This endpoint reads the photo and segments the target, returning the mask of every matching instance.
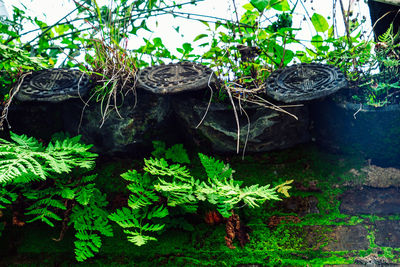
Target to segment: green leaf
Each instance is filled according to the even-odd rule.
[[[88,184],[88,185],[82,188],[80,192],[77,193],[77,195],[76,199],[78,202],[79,203],[85,206],[86,205],[88,205],[90,200],[93,196],[93,188],[94,184]]]
[[[319,35],[316,35],[312,37],[311,44],[318,49],[318,48],[322,46],[323,42],[323,38]]]
[[[252,11],[255,7],[250,3],[248,3],[242,6],[242,7],[247,10],[250,11]]]
[[[250,2],[259,12],[263,12],[265,8],[269,5],[270,0],[251,0]]]
[[[270,2],[270,6],[274,9],[280,11],[291,11],[290,6],[287,0],[271,0]]]
[[[193,41],[195,42],[196,41],[200,40],[200,39],[208,37],[208,35],[206,34],[199,34],[199,35],[195,37]]]
[[[185,52],[188,53],[194,50],[191,45],[190,43],[184,43],[182,46]]]
[[[259,12],[263,12],[265,9],[269,9],[272,8],[279,11],[290,11],[290,6],[287,0],[251,0],[250,2]]]
[[[61,192],[61,196],[64,198],[69,199],[73,199],[75,197],[75,193],[72,189],[68,188],[64,188]]]
[[[317,13],[314,13],[312,17],[311,16],[311,21],[314,27],[317,32],[324,32],[329,29],[329,25],[326,19],[321,15]]]
[[[187,153],[182,144],[177,144],[169,148],[165,153],[165,158],[172,160],[173,162],[180,163],[190,163],[189,157],[188,157]]]

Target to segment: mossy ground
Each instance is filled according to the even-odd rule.
[[[339,210],[340,203],[338,196],[347,188],[344,184],[350,180],[360,179],[349,174],[349,169],[360,168],[364,163],[362,159],[344,157],[323,152],[310,144],[283,151],[252,155],[247,155],[243,161],[240,157],[216,156],[236,169],[235,178],[247,184],[277,184],[284,181],[294,179],[295,183],[290,192],[292,197],[306,198],[312,196],[318,200],[317,207],[320,213],[311,213],[301,216],[295,212],[286,210],[279,202],[270,202],[257,209],[240,208],[237,212],[244,223],[251,227],[250,242],[243,248],[236,243],[236,249],[229,249],[225,244],[225,224],[209,225],[203,221],[204,213],[208,207],[204,207],[196,214],[187,216],[183,229],[168,229],[159,236],[157,242],[151,242],[139,248],[128,241],[120,228],[114,226],[114,238],[104,238],[100,253],[93,259],[79,265],[87,266],[234,266],[242,264],[258,264],[262,266],[320,266],[332,264],[346,264],[353,263],[355,257],[365,256],[377,250],[374,240],[374,234],[368,226],[370,221],[380,219],[375,216],[353,216],[341,214]],[[38,224],[28,224],[22,227],[6,226],[0,239],[0,265],[37,266],[65,266],[78,265],[74,259],[73,246],[73,234],[70,230],[62,242],[56,242],[51,239],[58,236],[57,230]],[[98,185],[109,197],[111,210],[125,204],[127,192],[123,180],[118,176],[129,169],[135,168],[140,171],[142,161],[137,159],[115,159],[100,159],[97,169],[98,173]],[[369,248],[364,250],[331,251],[323,248],[332,240],[332,225],[356,225],[364,223],[369,233]],[[393,248],[380,248],[381,255],[396,261],[400,250]],[[205,175],[194,151],[191,171],[194,176]],[[270,225],[273,216],[281,219],[278,223]]]

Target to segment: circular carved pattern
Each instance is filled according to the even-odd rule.
[[[83,96],[87,93],[90,87],[90,83],[89,76],[79,70],[65,69],[49,69],[34,72],[30,75],[26,76],[16,97],[21,101],[35,101],[58,102],[68,99]]]
[[[274,72],[269,76],[266,82],[266,88],[267,94],[276,100],[288,103],[299,101],[305,101],[320,98],[331,94],[346,86],[347,82],[343,73],[337,68],[329,65],[313,63],[308,64],[304,63],[301,64],[293,65]]]
[[[189,62],[181,62],[179,63],[149,67],[141,70],[138,75],[138,83],[139,87],[157,94],[167,94],[176,93],[184,91],[199,90],[206,88],[209,83],[215,83],[216,79],[215,75],[211,69],[203,65]]]

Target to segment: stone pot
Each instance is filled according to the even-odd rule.
[[[400,166],[400,105],[391,105],[384,107],[376,108],[366,105],[356,104],[344,101],[338,102],[333,100],[333,98],[329,98],[322,101],[316,102],[310,105],[310,109],[311,119],[313,123],[313,135],[317,143],[332,151],[347,154],[362,155],[366,159],[371,160],[373,164],[384,167],[395,166]]]
[[[145,92],[141,90],[137,90],[137,100],[135,103],[135,98],[133,94],[127,94],[118,110],[120,117],[115,110],[111,111],[109,115],[101,127],[102,122],[101,107],[100,103],[92,102],[83,110],[84,105],[82,101],[76,102],[74,106],[66,106],[64,113],[64,120],[66,131],[73,135],[80,134],[83,142],[94,145],[93,151],[101,154],[112,155],[118,153],[131,153],[146,143],[151,145],[152,137],[158,135],[164,121],[169,114],[169,102],[167,97]]]
[[[249,124],[245,114],[238,111],[240,126],[240,150],[243,151],[247,134],[248,134],[248,141],[246,145],[245,152],[262,152],[291,147],[295,145],[309,141],[310,137],[309,132],[308,107],[305,106],[287,109],[288,111],[297,116],[299,120],[280,112],[256,105],[243,105],[250,120],[250,130],[248,131]],[[183,126],[191,136],[197,145],[209,147],[216,152],[231,153],[236,153],[237,149],[237,125],[233,109],[231,103],[211,103],[209,109],[207,110],[208,102],[199,98],[183,96],[179,97],[177,96],[172,99],[174,112]],[[205,119],[197,129],[196,127],[200,122],[207,111]],[[235,107],[239,110],[238,106]]]

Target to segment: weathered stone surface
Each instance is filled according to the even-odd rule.
[[[392,186],[395,187],[400,187],[400,169],[394,168],[384,168],[373,165],[369,166],[367,166],[361,169],[361,171],[365,173],[366,177],[363,183],[365,185],[378,188],[387,188]]]
[[[169,103],[166,98],[153,94],[137,92],[137,102],[135,103],[133,96],[129,95],[124,100],[123,104],[118,109],[118,114],[114,110],[110,112],[101,128],[102,117],[99,103],[93,103],[84,110],[82,118],[80,118],[83,106],[81,102],[73,107],[65,107],[73,110],[65,110],[65,121],[67,130],[73,134],[81,134],[84,142],[90,144],[94,144],[93,151],[104,154],[111,154],[119,152],[129,152],[136,146],[145,141],[145,136],[152,132],[156,131],[169,113]],[[82,119],[81,125],[79,126],[80,119]]]
[[[212,70],[204,65],[190,62],[180,62],[178,63],[173,63],[165,65],[153,66],[142,69],[138,74],[138,86],[143,89],[150,91],[157,94],[169,94],[180,93],[186,91],[195,91],[207,88],[208,85],[216,82],[216,77]]]
[[[364,257],[359,257],[355,258],[354,262],[357,264],[361,264],[365,266],[365,265],[370,266],[379,266],[386,265],[384,266],[390,265],[390,260],[384,257],[380,257],[376,254],[374,253]]]
[[[367,237],[368,231],[361,225],[341,225],[339,226],[332,226],[332,231],[328,235],[328,239],[329,241],[327,245],[323,247],[323,251],[336,251],[359,250],[365,250],[369,248],[369,241]]]
[[[309,248],[317,249],[321,249],[324,251],[339,251],[360,250],[364,250],[368,249],[369,245],[369,241],[367,237],[368,231],[361,225],[357,225],[322,226],[315,225],[313,226],[304,226],[304,230],[307,234],[307,237],[306,237]]]
[[[295,213],[299,215],[300,216],[304,216],[311,213],[315,213],[313,214],[319,213],[319,210],[317,206],[318,204],[318,200],[317,198],[313,196],[304,197],[294,196],[289,197],[291,198],[286,198],[276,204],[277,208],[280,209],[285,212]]]
[[[246,115],[238,111],[240,130],[240,149],[243,150],[248,133],[248,138],[245,151],[250,152],[257,152],[268,151],[287,148],[310,140],[309,129],[308,110],[307,106],[287,109],[288,111],[297,116],[299,120],[281,112],[258,106],[244,107],[250,120],[249,125]],[[180,98],[176,97],[173,102],[173,106],[175,111],[182,123],[192,135],[196,143],[203,146],[211,145],[214,150],[220,152],[236,152],[237,144],[237,125],[233,109],[231,104],[217,103],[211,103],[210,108],[207,109],[207,101],[201,101],[194,98]],[[206,113],[205,119],[197,129],[196,127],[201,121]]]
[[[17,99],[21,101],[33,101],[54,102],[58,102],[73,98],[83,97],[87,93],[91,86],[88,75],[78,70],[72,69],[66,69],[57,68],[53,69],[47,69],[33,72],[25,77],[16,96]]]
[[[302,63],[300,64],[292,65],[282,69],[273,72],[268,78],[266,82],[266,90],[267,94],[276,100],[288,103],[300,101],[307,101],[323,97],[332,94],[347,85],[346,79],[343,73],[337,68],[330,65],[314,63]]]
[[[400,248],[400,221],[396,221],[387,220],[383,221],[376,221],[375,224],[375,243],[379,246],[391,247],[396,248]]]
[[[377,188],[363,187],[364,188],[351,190],[345,193],[341,196],[341,200],[340,211],[343,213],[352,215],[367,214],[373,214],[381,216],[395,214],[400,214],[400,193],[398,189],[393,187],[384,189]]]

